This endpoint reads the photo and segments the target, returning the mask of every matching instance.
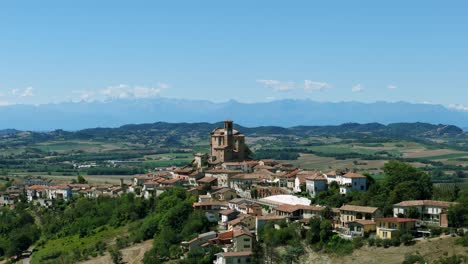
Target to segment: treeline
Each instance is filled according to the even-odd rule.
[[[96,167],[94,168],[90,168],[85,170],[88,175],[128,175],[141,174],[145,173],[145,170],[141,168],[137,168],[133,167],[134,168],[118,167],[115,168],[111,167]]]
[[[39,239],[40,232],[35,223],[33,216],[28,212],[22,206],[18,206],[14,211],[6,208],[0,208],[0,258],[5,257],[12,257],[18,255],[23,251],[29,248],[33,243]]]

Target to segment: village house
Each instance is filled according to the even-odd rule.
[[[300,205],[294,205],[282,204],[275,208],[274,209],[275,214],[277,215],[286,217],[292,221],[296,220],[305,219],[309,219],[313,217],[321,217],[321,211],[325,208],[323,207],[316,206]]]
[[[277,222],[288,219],[287,216],[278,215],[274,214],[268,214],[270,215],[257,216],[256,218],[255,229],[257,233],[258,231],[258,230],[264,226],[269,222]]]
[[[357,220],[374,220],[375,218],[380,216],[380,210],[376,207],[359,206],[351,205],[344,205],[339,209],[340,211],[340,222],[342,227],[348,227],[348,223],[353,222]]]
[[[243,251],[241,252],[225,252],[217,253],[216,255],[216,259],[213,264],[250,264],[251,262],[252,251]]]
[[[367,187],[367,178],[361,174],[349,172],[341,176],[342,177],[338,176],[340,184],[340,193],[345,194],[349,193],[351,191],[356,191],[361,192],[366,191]]]
[[[247,198],[251,198],[251,188],[253,184],[257,184],[260,180],[260,175],[252,173],[250,174],[239,174],[232,176],[230,181],[230,185],[229,187],[235,190],[239,195],[239,196]]]
[[[227,209],[219,211],[219,218],[218,225],[220,230],[226,230],[228,226],[228,222],[232,220],[236,219],[239,214],[239,212],[231,209]]]
[[[202,186],[206,188],[207,187],[218,186],[217,178],[215,177],[208,177],[204,176],[206,177],[201,178],[196,181],[197,182],[197,186]]]
[[[244,172],[241,170],[233,170],[221,168],[217,168],[219,169],[211,169],[206,171],[205,173],[205,177],[210,177],[217,178],[217,182],[218,186],[227,187],[229,187],[229,180],[232,175],[240,174]]]
[[[20,195],[23,193],[19,190],[8,190],[0,194],[0,206],[6,206],[10,207],[12,206],[19,201]]]
[[[243,161],[246,159],[246,155],[245,136],[237,131],[233,129],[233,121],[227,119],[224,123],[224,128],[218,128],[214,129],[211,133],[210,144],[210,153],[209,162],[212,164],[218,164],[226,162],[235,161]]]
[[[428,200],[414,200],[410,201],[403,201],[394,205],[393,210],[394,217],[401,217],[406,215],[411,207],[417,212],[419,216],[419,220],[428,225],[433,225],[443,227],[448,227],[447,212],[449,207],[457,204],[458,203],[451,202]]]
[[[246,227],[242,226],[238,226],[233,229],[233,237],[232,241],[233,247],[232,247],[234,252],[240,252],[245,251],[252,250],[253,240],[254,237],[252,233]]]
[[[231,230],[238,226],[246,227],[247,229],[251,230],[255,228],[255,221],[256,217],[255,215],[243,214],[241,213],[234,219],[228,222],[227,228],[230,230]]]
[[[228,201],[233,199],[237,197],[237,192],[234,190],[230,188],[220,188],[220,189],[213,191],[210,194],[213,199],[223,201]]]
[[[305,179],[306,183],[306,189],[309,194],[313,197],[315,197],[319,192],[327,190],[327,180],[321,173],[317,172],[313,173],[315,174],[311,174],[307,175]]]
[[[199,249],[211,239],[216,238],[217,234],[216,232],[212,231],[197,235],[198,236],[193,239],[189,241],[185,241],[181,242],[181,246],[189,251]]]
[[[363,236],[367,233],[368,234],[376,231],[376,225],[375,221],[371,220],[354,220],[356,221],[348,222],[349,231],[351,236]]]
[[[375,218],[376,228],[376,234],[378,238],[385,239],[391,239],[397,233],[399,234],[413,230],[416,226],[416,219],[404,218],[393,217],[391,218]]]
[[[193,204],[193,208],[196,210],[200,210],[205,212],[205,215],[207,219],[211,222],[218,222],[219,218],[219,212],[222,210],[228,209],[228,203],[224,201],[209,201],[207,202],[198,202]]]

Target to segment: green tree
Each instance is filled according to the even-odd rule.
[[[110,247],[109,250],[108,250],[111,257],[113,263],[115,264],[119,264],[123,263],[122,253],[121,252],[117,247],[113,246],[114,247]]]

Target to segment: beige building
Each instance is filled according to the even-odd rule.
[[[340,218],[341,226],[343,227],[347,227],[349,222],[353,222],[357,220],[374,220],[374,218],[378,217],[381,215],[379,209],[375,207],[360,206],[350,205],[343,205],[340,209],[339,207],[340,213]]]
[[[417,220],[413,219],[405,218],[391,217],[393,218],[379,218],[375,219],[377,229],[376,234],[378,238],[385,239],[391,239],[396,233],[401,234],[402,232],[406,232],[415,229],[415,224]]]
[[[246,148],[245,145],[245,136],[237,131],[233,129],[233,121],[229,120],[224,122],[224,128],[218,128],[214,129],[211,133],[210,144],[210,163],[216,164],[233,161],[242,161],[246,158],[245,155]]]

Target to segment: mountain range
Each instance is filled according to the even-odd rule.
[[[91,127],[118,127],[129,123],[180,122],[216,122],[220,120],[231,119],[237,123],[247,127],[266,126],[273,126],[290,127],[302,125],[311,126],[336,125],[349,122],[362,123],[379,123],[386,124],[404,122],[408,123],[421,122],[436,124],[450,124],[465,128],[468,127],[468,112],[450,109],[441,105],[423,104],[416,104],[404,102],[378,102],[372,103],[350,102],[317,102],[309,100],[294,100],[288,99],[269,102],[243,103],[232,100],[220,103],[201,100],[195,100],[160,98],[151,99],[117,100],[106,102],[70,102],[54,104],[30,105],[12,105],[0,107],[0,129],[12,129],[38,131],[47,131],[58,129],[73,131]]]

